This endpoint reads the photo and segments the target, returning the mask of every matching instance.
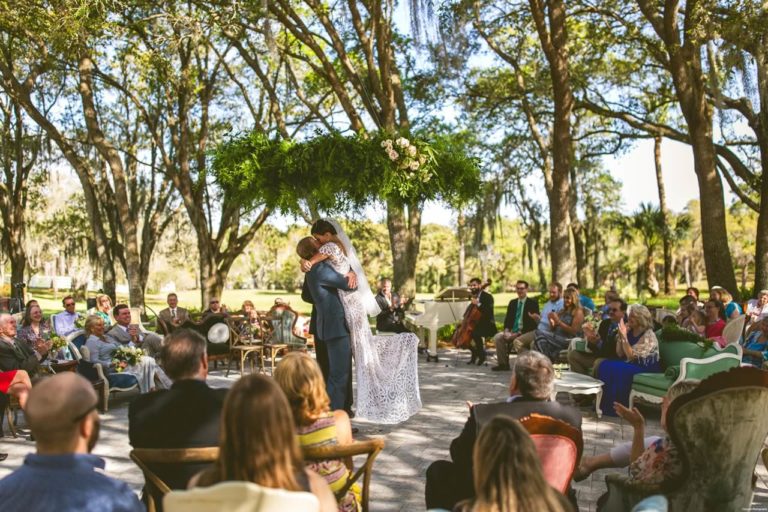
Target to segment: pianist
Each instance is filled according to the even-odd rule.
[[[411,332],[403,323],[405,316],[404,307],[408,300],[402,300],[397,293],[392,291],[392,284],[390,279],[386,278],[382,278],[379,283],[379,290],[375,299],[382,311],[377,315],[376,326],[377,332],[391,332],[396,333]]]

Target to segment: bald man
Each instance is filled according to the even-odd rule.
[[[65,372],[43,380],[33,387],[27,400],[25,415],[36,442],[37,453],[27,455],[21,467],[0,481],[0,504],[3,510],[55,510],[59,512],[91,511],[138,512],[145,509],[126,483],[108,477],[103,472],[105,464],[103,459],[90,454],[98,438],[100,420],[96,411],[98,400],[91,383],[75,373]]]

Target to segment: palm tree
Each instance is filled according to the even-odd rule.
[[[656,277],[655,260],[655,252],[663,242],[665,234],[673,245],[685,237],[691,226],[691,218],[686,214],[675,216],[669,216],[670,224],[666,223],[664,212],[660,208],[649,203],[641,203],[640,208],[629,216],[619,216],[614,219],[613,224],[620,232],[620,242],[627,243],[634,241],[636,236],[639,236],[646,250],[646,255],[644,265],[646,286],[652,295],[656,296],[659,291],[659,284]]]

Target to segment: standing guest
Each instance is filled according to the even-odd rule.
[[[688,287],[686,290],[686,295],[694,298],[697,306],[697,308],[701,309],[704,305],[702,301],[701,303],[700,296],[700,292],[698,288],[694,287]]]
[[[135,376],[138,382],[141,394],[155,389],[155,377],[166,387],[170,387],[170,382],[164,372],[151,356],[144,355],[137,364],[128,366],[118,373],[113,363],[114,355],[121,344],[104,334],[105,326],[103,319],[99,316],[93,315],[86,319],[85,331],[88,336],[85,345],[89,352],[89,362],[101,364],[111,385],[117,385],[122,373]]]
[[[540,314],[538,301],[527,298],[529,283],[523,280],[518,280],[515,287],[517,298],[509,301],[504,323],[504,331],[494,336],[494,342],[497,352],[498,365],[493,367],[491,371],[509,371],[509,348],[517,337],[524,334],[535,330],[537,323],[534,316]]]
[[[548,318],[550,314],[563,308],[562,290],[562,285],[558,282],[549,283],[548,290],[548,300],[545,304],[540,314],[531,314],[529,315],[534,321],[538,322],[536,330],[522,334],[514,340],[514,348],[517,353],[530,349],[538,332],[550,333],[554,332]]]
[[[144,508],[128,485],[104,475],[105,461],[90,453],[96,444],[99,432],[98,399],[90,382],[75,373],[63,372],[41,381],[29,393],[25,415],[35,440],[37,452],[26,456],[23,466],[0,481],[0,502],[4,510],[13,511],[27,510],[31,511],[84,512],[141,512]]]
[[[324,478],[305,468],[298,440],[293,430],[285,427],[293,423],[292,412],[287,400],[277,383],[269,377],[251,374],[240,379],[231,388],[225,400],[221,418],[220,449],[219,457],[213,466],[192,478],[190,487],[207,487],[220,482],[233,481],[251,482],[264,487],[283,490],[311,492],[319,499],[321,512],[332,512],[338,510],[335,499]]]
[[[164,370],[173,383],[170,389],[141,395],[130,403],[128,412],[129,426],[129,443],[136,448],[185,448],[218,446],[220,419],[227,390],[208,387],[206,381],[208,374],[208,363],[206,351],[206,340],[196,332],[185,329],[178,329],[165,338],[162,350]],[[207,464],[162,464],[152,469],[173,489],[185,489],[191,477],[208,466]]]
[[[605,293],[604,297],[605,301],[603,306],[601,306],[599,311],[601,320],[606,320],[611,317],[610,310],[612,301],[613,302],[620,299],[619,295],[615,290],[610,290]]]
[[[49,322],[44,319],[41,308],[37,305],[33,305],[25,310],[22,320],[22,326],[18,331],[17,340],[22,341],[28,344],[30,348],[34,348],[37,342],[41,340],[46,341],[50,349],[50,344],[49,340],[51,335],[51,328]]]
[[[572,289],[576,291],[578,295],[578,299],[581,306],[588,309],[594,313],[596,308],[593,300],[589,297],[580,293],[580,288],[578,284],[574,282],[567,285],[566,289]]]
[[[726,324],[726,319],[725,308],[723,304],[720,300],[710,300],[705,305],[706,324],[704,331],[704,336],[709,339],[715,339],[721,346],[725,346],[725,343],[722,337],[722,334]]]
[[[564,293],[562,310],[549,313],[548,318],[552,331],[550,332],[536,331],[536,335],[533,348],[546,355],[554,362],[560,352],[568,348],[571,339],[581,334],[581,326],[585,317],[585,312],[579,301],[578,291],[573,288],[567,288]]]
[[[469,283],[469,288],[472,295],[471,303],[475,306],[479,308],[481,315],[472,333],[472,344],[469,349],[472,351],[471,360],[466,364],[472,364],[477,363],[478,367],[486,361],[486,355],[484,343],[484,338],[490,337],[494,336],[497,332],[494,315],[494,300],[492,295],[484,290],[480,278],[472,278]]]
[[[0,315],[0,371],[25,370],[31,378],[35,376],[39,373],[40,367],[40,361],[42,361],[47,357],[49,348],[47,344],[41,340],[36,341],[34,347],[27,346],[27,343],[21,342],[16,339],[17,333],[17,326],[16,319],[10,314],[4,313]]]
[[[628,305],[622,300],[617,298],[609,303],[609,318],[602,321],[596,331],[590,327],[584,326],[584,335],[589,351],[585,352],[578,351],[571,347],[568,353],[568,360],[571,370],[577,373],[596,375],[600,365],[605,359],[618,359],[616,348],[620,322],[624,321]]]
[[[209,300],[209,305],[207,309],[203,311],[202,316],[203,319],[211,315],[218,314],[227,316],[226,306],[222,305],[219,299],[214,297]]]
[[[453,440],[450,446],[451,461],[436,461],[428,467],[426,475],[426,509],[437,508],[451,509],[461,500],[475,497],[475,489],[473,485],[473,451],[478,432],[494,417],[501,415],[519,419],[534,413],[550,416],[570,424],[576,428],[581,429],[581,416],[577,409],[550,400],[554,387],[554,369],[550,360],[540,353],[533,351],[528,351],[517,357],[510,383],[510,397],[502,403],[470,405],[470,414],[459,437]]]
[[[53,330],[55,331],[57,335],[64,337],[79,329],[79,328],[76,324],[82,319],[81,315],[75,312],[76,302],[72,296],[66,296],[61,300],[65,310],[53,316],[51,321]]]
[[[749,334],[743,344],[743,362],[757,367],[762,368],[764,361],[768,360],[768,317],[763,317],[757,323],[757,329]]]
[[[189,320],[189,314],[187,309],[178,307],[178,297],[176,293],[169,293],[167,297],[167,303],[168,307],[159,312],[158,316],[166,325],[176,327]]]
[[[564,512],[573,510],[572,506],[565,496],[550,486],[544,477],[539,455],[531,437],[519,421],[505,416],[499,416],[492,419],[481,431],[474,450],[473,461],[474,470],[473,477],[474,486],[477,491],[475,498],[459,504],[454,510],[458,512],[493,511],[518,512],[538,511],[545,512]]]
[[[720,292],[720,299],[724,306],[725,310],[726,322],[739,316],[743,314],[742,308],[737,302],[733,301],[732,295],[727,290],[723,289]]]
[[[116,323],[112,328],[107,331],[106,338],[113,342],[124,345],[131,343],[135,346],[143,349],[144,353],[154,358],[158,356],[162,345],[162,339],[157,335],[153,333],[144,333],[140,331],[137,325],[131,323],[131,310],[126,304],[119,304],[113,309],[113,313]]]
[[[302,448],[351,444],[353,440],[349,416],[342,410],[330,411],[330,404],[322,374],[316,362],[307,353],[293,352],[286,355],[275,370],[274,378],[285,394],[291,407],[294,421]],[[347,468],[340,458],[309,463],[307,467],[324,478],[335,495],[344,487],[351,474],[351,468]],[[359,510],[362,489],[355,484],[347,493],[338,500],[338,509],[343,512]]]
[[[379,290],[375,297],[377,303],[382,311],[377,315],[376,328],[378,332],[390,332],[399,333],[410,332],[403,322],[405,315],[404,307],[408,301],[400,297],[398,293],[392,291],[392,283],[390,279],[386,278],[382,278],[379,283]]]
[[[606,360],[601,363],[597,372],[597,378],[605,383],[604,390],[600,406],[604,415],[616,416],[613,405],[614,401],[627,405],[634,375],[638,373],[661,372],[658,341],[653,330],[653,321],[649,310],[644,306],[636,304],[629,308],[628,322],[624,323],[623,319],[619,321],[616,349],[618,360]]]
[[[103,319],[106,327],[110,327],[113,323],[112,312],[112,303],[111,299],[108,295],[104,294],[98,294],[96,297],[96,302],[95,313]]]

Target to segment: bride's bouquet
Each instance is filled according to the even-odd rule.
[[[395,189],[403,198],[412,194],[413,190],[418,188],[429,182],[435,175],[434,152],[428,144],[414,140],[410,140],[404,137],[393,139],[385,139],[381,142],[381,146],[387,157],[394,166],[396,177],[394,184]]]
[[[143,356],[143,351],[139,348],[128,346],[122,346],[117,348],[113,355],[112,362],[117,372],[120,373],[124,371],[128,366],[132,366],[138,364],[141,360]]]

